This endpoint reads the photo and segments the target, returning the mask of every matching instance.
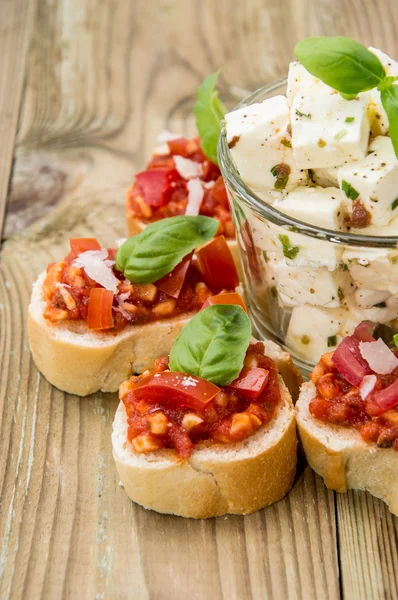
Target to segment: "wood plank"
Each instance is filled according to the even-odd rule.
[[[28,0],[3,0],[0,5],[0,137],[1,141],[0,150],[0,236],[2,230],[4,218],[13,157],[14,145],[22,94],[25,69],[25,62],[30,39],[31,26],[32,2]]]

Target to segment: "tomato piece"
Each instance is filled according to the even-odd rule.
[[[227,193],[223,179],[221,175],[217,180],[215,184],[212,189],[212,193],[213,197],[217,202],[221,204],[226,208],[229,206]]]
[[[269,376],[269,371],[265,369],[256,367],[252,368],[244,367],[237,379],[236,379],[228,386],[238,392],[241,396],[247,399],[254,400],[258,398],[264,390],[267,384]]]
[[[398,379],[389,386],[370,395],[370,397],[366,402],[366,412],[372,416],[378,416],[382,414],[388,410],[394,408],[398,405]]]
[[[49,272],[56,263],[57,262],[51,262],[53,263],[49,263],[46,268],[46,273],[50,273]]]
[[[235,264],[230,250],[224,236],[218,236],[196,250],[196,255],[198,262],[199,268],[206,282],[212,290],[220,291],[223,289],[235,289],[239,284],[239,279]]]
[[[221,293],[214,296],[209,297],[204,303],[200,310],[202,310],[212,305],[217,304],[232,304],[240,306],[247,312],[246,306],[242,297],[239,293],[234,292],[232,293]]]
[[[88,306],[88,317],[87,324],[89,329],[102,330],[112,328],[114,325],[112,309],[114,294],[112,291],[101,288],[91,288]]]
[[[101,246],[96,238],[70,238],[69,242],[71,250],[70,256],[76,258],[80,254],[84,252],[89,251],[101,250]]]
[[[181,179],[178,173],[175,169],[170,170],[166,170],[159,168],[154,169],[150,169],[137,174],[136,179],[137,184],[145,203],[150,206],[158,207],[166,205],[169,200],[175,186],[175,182]]]
[[[189,253],[173,270],[155,283],[156,287],[168,295],[174,298],[178,298],[182,289],[189,267],[191,263],[193,253]]]
[[[183,406],[191,408],[194,410],[201,411],[205,409],[207,404],[217,395],[220,390],[216,385],[199,377],[176,372],[164,371],[166,372],[152,373],[137,380],[130,394],[132,394],[132,399],[136,402],[143,400],[148,403],[157,403],[169,408],[179,408]]]
[[[62,280],[62,275],[67,262],[61,260],[60,262],[52,263],[47,268],[47,273],[43,283],[43,293],[45,297],[49,298],[53,292],[56,285],[58,283]]]
[[[166,141],[171,155],[179,155],[186,158],[195,150],[196,146],[195,144],[192,144],[192,141],[184,137],[180,137],[175,139]]]

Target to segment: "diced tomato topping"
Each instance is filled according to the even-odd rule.
[[[369,400],[369,404],[367,406],[367,412],[373,416],[377,416],[382,414],[388,410],[394,408],[398,405],[398,378],[394,383],[383,389],[372,394]]]
[[[192,258],[192,253],[190,253],[175,267],[173,271],[166,275],[155,283],[156,287],[168,295],[174,298],[178,298],[181,292]]]
[[[77,257],[80,254],[87,251],[92,251],[101,250],[101,246],[96,238],[70,238],[69,242],[71,250],[71,256]]]
[[[223,178],[221,175],[217,180],[215,184],[212,189],[212,194],[216,201],[223,205],[226,209],[228,206],[228,198]]]
[[[224,236],[219,236],[197,249],[196,254],[200,270],[207,284],[213,289],[220,291],[223,289],[235,289],[239,284],[239,279],[235,264],[230,250]]]
[[[166,406],[177,408],[184,406],[200,411],[203,411],[208,403],[217,395],[220,390],[216,385],[199,377],[176,372],[164,371],[166,372],[152,373],[137,380],[134,385],[131,394],[135,402],[142,400],[151,403],[160,403]]]
[[[150,206],[158,207],[166,205],[169,199],[176,181],[181,179],[176,170],[150,169],[136,174],[136,180],[137,184],[145,203]]]
[[[88,305],[88,317],[87,324],[89,329],[98,330],[104,330],[112,328],[114,324],[112,312],[112,308],[114,295],[112,291],[97,287],[91,289]]]
[[[365,342],[371,342],[375,341],[373,334],[376,327],[376,324],[369,320],[365,320],[360,323],[355,329],[353,335],[358,341]]]
[[[246,306],[242,297],[239,293],[234,292],[232,293],[221,293],[214,296],[209,297],[204,303],[200,310],[202,310],[212,305],[217,304],[231,304],[240,306],[247,312]]]
[[[186,158],[196,150],[197,146],[195,142],[184,137],[180,137],[167,142],[169,149],[171,155],[178,155]]]
[[[262,368],[256,368],[258,367],[250,368],[244,367],[237,379],[232,382],[229,387],[237,391],[245,398],[252,400],[254,400],[258,398],[264,390],[267,384],[269,375],[269,371]]]

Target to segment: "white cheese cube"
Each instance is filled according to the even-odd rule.
[[[353,296],[346,299],[345,304],[346,309],[347,309],[345,322],[341,331],[342,335],[347,335],[351,334],[354,328],[363,320],[369,320],[378,323],[386,324],[398,317],[398,300],[396,297],[392,296],[384,302],[382,306],[376,306],[369,308],[363,308],[357,305]]]
[[[359,194],[358,198],[371,215],[371,225],[382,226],[388,224],[394,216],[398,215],[398,160],[395,154],[390,137],[377,136],[371,143],[369,148],[370,154],[360,161],[348,164],[339,168],[338,177],[340,188],[348,184]]]
[[[275,201],[274,207],[294,218],[313,225],[324,228],[339,231],[346,231],[345,219],[348,214],[347,207],[347,200],[345,195],[339,188],[305,187],[299,187],[287,194],[284,199]]]
[[[371,126],[371,131],[374,136],[383,135],[387,135],[389,128],[388,118],[381,101],[381,96],[376,87],[368,92],[369,102],[369,115]],[[386,72],[387,76],[398,76],[398,63],[390,58],[389,56],[380,50],[369,46],[369,50],[378,57]]]
[[[398,250],[396,251],[380,248],[381,249],[359,247],[346,249],[343,254],[343,262],[348,265],[348,269],[355,284],[360,288],[387,291],[394,295],[398,293]]]
[[[280,95],[229,113],[225,116],[227,139],[233,159],[242,178],[254,191],[263,192],[274,189],[292,190],[299,185],[304,185],[307,181],[307,173],[297,168],[291,146],[289,107],[285,96]]]
[[[393,297],[388,291],[374,290],[369,290],[361,288],[357,288],[353,294],[353,298],[358,306],[362,308],[372,308],[377,305],[385,303],[387,299]]]
[[[318,185],[326,188],[329,187],[339,187],[338,178],[338,167],[329,167],[331,168],[315,169],[311,169],[312,176],[312,180]]]
[[[293,101],[291,112],[292,136],[292,146],[297,165],[301,168],[327,168],[341,165],[346,162],[361,159],[366,155],[370,128],[367,110],[368,103],[366,98],[358,97],[350,102],[344,99],[336,91],[330,94],[319,96],[310,94],[296,95]]]
[[[289,306],[296,306],[307,305],[321,306],[329,308],[338,308],[344,299],[354,291],[355,287],[349,273],[346,271],[339,270],[332,272],[325,268],[311,269],[300,267],[292,267],[281,261],[281,262],[274,266],[277,289],[281,302]]]
[[[315,268],[324,267],[332,271],[336,270],[342,261],[343,247],[325,240],[313,238],[289,231],[282,233],[280,228],[275,240],[276,244],[283,254],[288,265],[293,266],[311,267]]]
[[[372,224],[367,227],[366,230],[362,229],[351,228],[350,232],[364,235],[364,234],[372,236],[383,237],[398,237],[398,216],[395,216],[387,225],[380,226]]]
[[[329,94],[334,90],[308,72],[302,64],[298,60],[290,63],[289,67],[287,85],[287,99],[290,107],[292,105],[294,97],[298,94],[304,95],[308,93],[315,95]]]
[[[342,339],[339,333],[344,321],[342,309],[327,309],[316,307],[306,306],[302,306],[293,309],[291,318],[289,324],[286,339],[286,344],[294,353],[312,363],[316,363],[320,360],[321,355],[336,348]]]

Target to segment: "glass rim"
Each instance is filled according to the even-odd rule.
[[[233,161],[227,141],[225,123],[223,123],[218,142],[218,156],[220,168],[223,178],[249,209],[254,210],[263,218],[281,227],[294,228],[298,233],[307,235],[318,240],[324,240],[339,244],[385,248],[397,248],[398,242],[398,236],[378,236],[336,231],[312,225],[294,218],[278,210],[260,198],[241,178]],[[259,88],[240,101],[233,109],[234,110],[247,106],[262,99],[263,95],[272,93],[287,84],[287,78],[282,78]]]

